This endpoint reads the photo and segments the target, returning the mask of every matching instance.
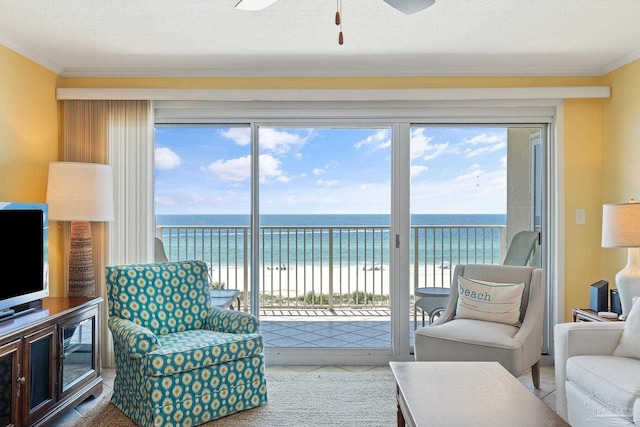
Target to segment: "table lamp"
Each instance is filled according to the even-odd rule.
[[[69,284],[68,295],[72,297],[89,296],[95,296],[95,281],[92,250],[90,221],[110,221],[114,219],[113,195],[113,179],[111,166],[102,164],[73,162],[54,162],[49,165],[47,196],[50,220],[71,221],[69,264]]]
[[[602,247],[609,247],[613,248],[620,247],[628,248],[628,257],[626,266],[616,274],[615,279],[617,289],[619,294],[622,311],[622,318],[626,318],[631,308],[633,297],[640,295],[640,204],[633,201],[629,203],[603,205],[602,243]]]

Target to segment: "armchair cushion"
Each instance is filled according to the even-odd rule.
[[[520,324],[520,309],[525,283],[500,283],[477,280],[473,280],[460,276],[458,278],[458,293],[459,297],[456,309],[456,319],[464,318],[480,320],[507,324],[516,326]]]
[[[160,348],[149,354],[147,371],[149,375],[172,375],[176,373],[184,372],[231,360],[235,360],[257,355],[262,353],[262,337],[257,334],[245,335],[203,330],[193,330],[158,336]]]
[[[515,326],[494,322],[481,321],[470,319],[457,319],[433,328],[415,332],[418,333],[429,331],[430,337],[447,341],[485,346],[494,348],[515,349],[520,347],[521,343],[513,338],[519,329]],[[462,360],[468,355],[461,354]],[[446,342],[441,344],[446,347]],[[444,348],[443,351],[448,352]]]
[[[594,401],[606,406],[613,412],[626,417],[632,417],[634,404],[640,395],[640,364],[636,361],[628,358],[602,355],[582,355],[572,357],[567,360],[566,367],[567,381],[571,383]]]

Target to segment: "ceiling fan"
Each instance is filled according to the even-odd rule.
[[[384,0],[384,2],[403,13],[408,14],[412,14],[418,12],[427,8],[434,4],[436,0]],[[241,10],[248,10],[252,11],[261,10],[276,2],[278,0],[239,0],[235,7]]]

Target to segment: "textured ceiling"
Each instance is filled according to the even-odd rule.
[[[235,0],[0,0],[0,43],[63,75],[72,76],[308,76],[389,75],[601,75],[640,56],[640,0],[439,0],[431,7],[412,15],[404,15],[381,0],[342,0],[344,45],[338,45],[338,29],[334,23],[336,0],[281,0],[261,11],[241,11],[234,8]]]

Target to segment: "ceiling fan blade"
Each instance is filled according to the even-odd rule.
[[[403,13],[408,14],[412,14],[423,10],[431,6],[435,3],[435,0],[383,0],[388,4]]]
[[[235,6],[236,9],[243,10],[254,11],[261,10],[269,6],[278,0],[240,0]]]

